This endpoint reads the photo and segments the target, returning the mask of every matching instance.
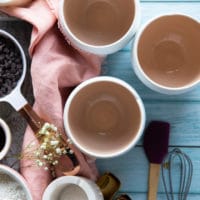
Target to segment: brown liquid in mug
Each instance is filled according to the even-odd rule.
[[[170,87],[181,87],[190,84],[199,80],[200,78],[200,36],[200,25],[193,20],[183,16],[177,15],[169,16],[162,17],[156,20],[147,26],[140,38],[138,46],[138,54],[139,62],[143,70],[153,81],[165,86]]]
[[[81,146],[93,152],[100,153],[113,153],[123,148],[129,144],[135,137],[140,125],[141,121],[141,115],[138,104],[132,94],[123,87],[117,84],[109,82],[99,82],[87,86],[78,93],[75,97],[71,104],[69,112],[69,124],[74,137]]]
[[[135,6],[133,0],[66,0],[64,7],[65,18],[69,28],[74,35],[80,40],[86,43],[93,45],[106,45],[114,42],[120,39],[128,30],[132,24],[135,13]]]

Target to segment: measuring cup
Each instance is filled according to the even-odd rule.
[[[14,109],[22,114],[22,115],[27,121],[34,132],[36,134],[38,133],[40,129],[44,126],[46,122],[41,118],[38,116],[36,112],[35,112],[22,94],[21,91],[21,86],[24,80],[26,74],[27,68],[27,64],[25,55],[24,51],[18,41],[9,33],[3,30],[0,30],[0,35],[14,43],[14,44],[18,49],[20,53],[22,60],[23,71],[21,76],[17,83],[17,85],[13,88],[11,92],[2,97],[0,97],[0,102],[8,102]],[[74,166],[78,166],[78,162],[75,155],[71,150],[69,154],[70,144],[69,145],[68,143],[68,147],[66,155],[70,158]],[[64,140],[63,139],[63,144],[65,144]]]
[[[35,132],[39,131],[43,125],[44,123],[44,121],[33,111],[31,107],[28,103],[26,99],[24,97],[21,92],[21,86],[24,80],[26,74],[27,68],[27,64],[25,55],[24,51],[18,41],[9,33],[3,30],[0,30],[0,35],[10,40],[10,41],[14,43],[14,44],[18,49],[20,53],[22,60],[23,71],[21,76],[17,83],[17,85],[13,88],[11,92],[6,95],[2,97],[0,97],[0,102],[8,102],[15,110],[20,112],[26,119],[33,130]]]

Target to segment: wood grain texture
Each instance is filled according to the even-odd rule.
[[[133,69],[131,62],[131,51],[134,40],[134,39],[124,48],[120,51],[114,54],[108,56],[103,65],[102,70],[102,74],[118,77],[124,80],[134,87],[144,101],[147,117],[147,124],[152,120],[164,120],[169,122],[171,126],[169,145],[173,148],[178,146],[191,157],[194,167],[194,171],[190,193],[187,200],[200,200],[200,194],[200,131],[200,84],[195,88],[186,94],[171,96],[160,94],[151,90],[141,83],[135,75]],[[149,164],[144,153],[142,145],[142,137],[141,139],[136,147],[126,154],[119,157],[107,160],[97,160],[97,164],[101,172],[110,171],[114,173],[122,182],[122,186],[120,192],[127,194],[134,199],[143,200],[147,199],[148,183],[148,172]],[[141,2],[141,12],[142,16],[141,21],[141,26],[150,19],[158,15],[165,13],[172,13],[172,12],[190,15],[200,21],[200,2],[190,1],[185,2],[183,1],[150,1],[146,0]],[[164,193],[162,178],[160,177],[157,200],[163,200],[167,199]],[[176,168],[173,172],[174,176],[175,193],[178,193],[179,177],[179,172]]]
[[[146,200],[147,198],[145,193],[128,193],[128,194],[132,199],[133,200]],[[189,194],[187,200],[199,200],[200,198],[200,194]],[[167,199],[165,194],[159,193],[157,196],[157,200],[165,200]],[[178,200],[178,196],[176,195],[174,195],[175,199]]]
[[[157,200],[157,194],[159,181],[160,173],[160,166],[162,165],[158,164],[150,163],[149,172],[148,188],[148,200]]]
[[[200,85],[191,91],[185,94],[173,96],[168,96],[157,93],[149,89],[138,80],[133,71],[131,63],[131,50],[133,39],[129,44],[120,51],[107,57],[102,67],[102,75],[106,75],[118,77],[124,80],[134,87],[142,98],[143,99],[147,115],[147,123],[152,120],[165,120],[171,123],[171,129],[170,144],[171,148],[178,146],[191,157],[194,167],[194,171],[190,193],[188,200],[200,200],[200,123]],[[147,199],[148,178],[148,170],[149,164],[147,160],[142,145],[142,137],[137,146],[127,153],[119,157],[105,160],[99,159],[97,161],[97,165],[101,173],[109,171],[116,175],[120,179],[122,184],[120,192],[129,194],[134,200],[143,200]],[[187,14],[192,16],[196,19],[200,21],[200,1],[196,0],[152,0],[143,0],[141,4],[141,25],[151,18],[161,14],[175,12]],[[0,103],[0,117],[4,118],[7,121],[11,127],[14,138],[11,150],[10,149],[9,155],[20,151],[21,144],[26,124],[21,118],[9,105]],[[6,15],[1,15],[0,28],[2,27],[14,34],[26,50],[26,51],[28,57],[27,49],[29,44],[29,39],[31,27],[26,23],[20,21],[15,18],[11,18]],[[23,87],[23,93],[28,98],[29,102],[33,102],[30,74],[29,73]],[[166,198],[161,178],[160,176],[158,195],[158,200],[165,200]],[[177,170],[174,171],[175,192],[178,192],[178,181],[179,175]],[[2,162],[10,165],[17,160],[15,159],[11,159],[8,157]]]
[[[143,193],[147,194],[148,188],[148,177],[149,163],[144,152],[143,147],[135,147],[130,151],[122,156],[110,159],[98,159],[97,164],[100,170],[100,173],[104,173],[105,171],[109,171],[116,175],[120,180],[122,185],[121,186],[120,191],[126,193],[132,192],[137,193]],[[181,148],[182,151],[188,155],[191,159],[193,163],[194,169],[192,182],[190,192],[192,194],[198,194],[200,200],[200,181],[199,183],[200,177],[200,148]],[[178,193],[179,179],[179,172],[176,168],[172,171],[173,175],[173,182],[175,186],[175,192]],[[164,189],[162,181],[162,176],[160,175],[159,185],[158,192],[160,193],[164,193]],[[138,200],[143,200],[142,198]],[[172,149],[174,148],[170,148],[170,150]]]

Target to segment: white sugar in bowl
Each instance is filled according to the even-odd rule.
[[[33,200],[31,193],[24,178],[18,172],[11,168],[7,166],[3,165],[0,164],[0,199],[6,199],[4,198],[11,200]]]

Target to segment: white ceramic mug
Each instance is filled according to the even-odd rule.
[[[9,150],[10,149],[11,141],[12,137],[11,139],[11,132],[9,127],[6,122],[2,119],[0,117],[0,126],[3,132],[5,139],[5,143],[1,151],[0,152],[0,160],[1,160],[5,157]]]
[[[103,200],[103,196],[101,192],[99,187],[92,181],[88,179],[82,177],[76,176],[65,176],[56,179],[47,187],[43,195],[43,200],[64,200],[69,199],[92,200]]]
[[[61,0],[59,7],[59,17],[58,15],[59,26],[65,38],[71,42],[73,46],[84,51],[96,54],[104,55],[116,52],[125,46],[131,39],[135,33],[138,27],[140,20],[140,9],[139,0],[88,0]]]
[[[199,38],[200,34],[200,27],[199,22],[190,16],[183,14],[169,13],[171,14],[165,14],[156,17],[150,20],[140,28],[136,35],[132,50],[132,63],[134,71],[140,80],[148,87],[158,92],[171,95],[174,94],[178,94],[186,92],[198,84],[200,79],[200,59],[199,55],[200,49],[200,42]]]
[[[83,152],[91,156],[101,158],[106,158],[120,155],[131,149],[138,141],[143,132],[145,124],[145,110],[141,99],[135,90],[123,80],[117,78],[105,76],[100,76],[85,81],[76,87],[69,96],[66,102],[64,110],[64,115],[63,117],[65,130],[68,136],[77,147]]]

